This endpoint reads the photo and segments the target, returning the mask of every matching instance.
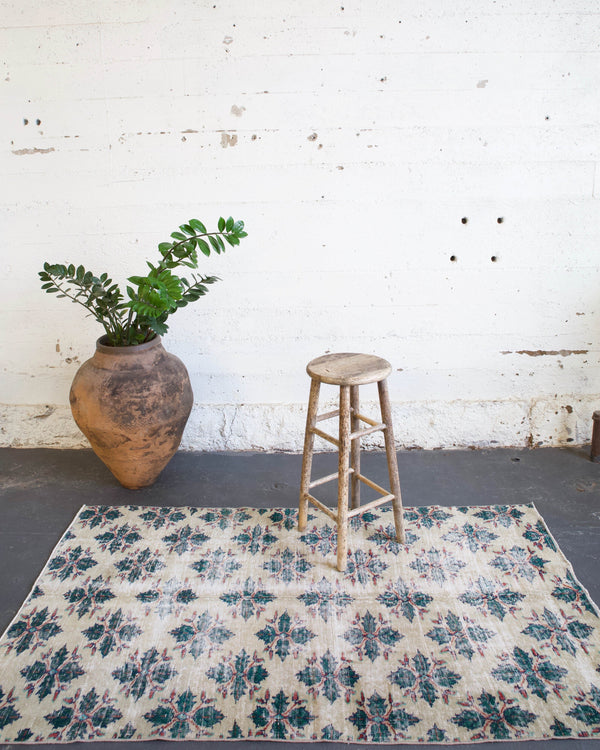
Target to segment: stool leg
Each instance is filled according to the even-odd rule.
[[[360,481],[357,476],[360,474],[360,436],[351,441],[351,466],[353,470],[351,481],[351,487],[352,509],[360,507]],[[360,429],[360,419],[356,416],[359,412],[359,386],[350,386],[350,401],[352,410],[351,427],[352,433]]]
[[[391,408],[390,406],[388,389],[386,380],[378,381],[378,387],[382,419],[386,426],[384,434],[389,477],[391,487],[391,491],[394,496],[392,503],[396,534],[396,541],[403,545],[405,540],[403,521],[402,502],[399,477],[392,422]]]
[[[337,538],[337,570],[343,572],[346,568],[348,525],[348,502],[350,443],[350,386],[341,386],[340,393],[339,438],[338,473]]]
[[[314,434],[312,431],[316,424],[320,387],[320,381],[311,378],[311,385],[309,399],[304,443],[299,506],[298,523],[298,530],[301,532],[306,530],[308,509],[308,496],[312,465],[314,438]]]

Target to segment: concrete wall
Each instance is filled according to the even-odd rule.
[[[244,219],[250,235],[241,246],[205,263],[202,270],[223,277],[206,298],[176,314],[164,344],[187,363],[197,400],[183,442],[188,449],[301,449],[308,384],[304,367],[310,359],[328,351],[366,351],[389,358],[395,369],[390,381],[399,447],[579,444],[589,440],[592,410],[600,407],[599,159],[600,11],[592,0],[413,1],[243,0],[102,0],[0,0],[1,190],[0,213],[2,223],[0,425],[2,445],[72,447],[86,444],[69,416],[68,389],[79,364],[91,355],[100,330],[78,307],[40,292],[36,273],[45,261],[82,263],[97,273],[107,270],[119,281],[145,268],[145,261],[181,222],[196,216],[213,227],[220,213]]]

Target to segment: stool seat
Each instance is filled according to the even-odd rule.
[[[387,378],[392,370],[390,363],[386,360],[377,356],[357,353],[333,353],[316,358],[307,365],[306,370],[310,377],[322,383],[343,386],[363,385],[378,382]]]

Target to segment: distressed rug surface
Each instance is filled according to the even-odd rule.
[[[346,573],[335,570],[336,532],[324,514],[310,514],[306,533],[298,534],[295,510],[84,506],[56,547],[33,590],[0,641],[0,742],[52,742],[162,739],[215,739],[324,740],[377,743],[428,742],[441,743],[600,736],[600,615],[533,506],[442,507],[405,508],[407,546],[395,543],[391,509],[379,509],[352,520]]]

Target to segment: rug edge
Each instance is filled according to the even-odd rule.
[[[81,512],[89,506],[83,504],[76,513],[57,541],[52,548],[36,577],[27,594],[18,607],[15,614],[6,627],[0,634],[0,641],[4,638],[9,630],[18,619],[21,613],[38,584],[38,582],[42,577],[50,560],[53,558],[58,548],[61,544],[66,535],[79,519]]]
[[[544,517],[533,502],[527,504],[534,509],[543,523],[546,529],[548,534],[564,561],[568,570],[570,570],[574,579],[581,588],[594,609],[596,615],[600,620],[600,605],[597,604],[587,588],[581,581],[576,573],[574,566],[564,552],[561,546],[551,531],[549,526]]]

